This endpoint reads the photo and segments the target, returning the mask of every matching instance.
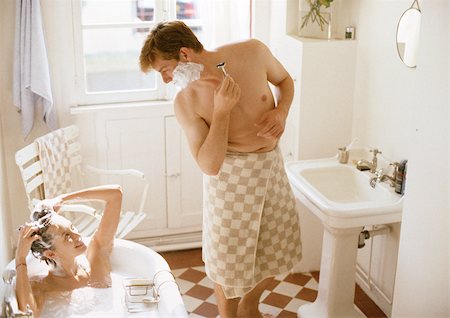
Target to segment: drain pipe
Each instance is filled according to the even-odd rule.
[[[378,235],[383,235],[387,234],[391,232],[391,228],[389,226],[385,225],[380,225],[378,226],[374,226],[372,230],[364,230],[359,234],[358,243],[358,248],[363,248],[365,245],[365,240]]]

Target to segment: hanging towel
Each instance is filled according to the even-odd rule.
[[[71,192],[71,182],[70,159],[67,154],[68,150],[68,144],[65,138],[63,129],[58,129],[37,139],[38,149],[40,160],[42,167],[42,175],[45,186],[44,188],[45,198],[53,198],[60,194]]]
[[[227,154],[219,174],[215,176],[205,176],[203,228],[203,258],[207,275],[214,282],[222,286],[226,298],[241,297],[263,279],[290,271],[301,258],[300,228],[295,199],[285,172],[280,150],[277,148],[271,152],[261,153],[241,153]]]
[[[42,23],[40,5],[39,0],[16,0],[16,18],[15,33],[13,87],[13,98],[14,104],[18,109],[22,117],[22,130],[24,137],[27,137],[33,126],[35,110],[39,103],[42,103],[43,115],[43,119],[51,130],[56,129],[56,116],[53,104],[49,67]]]

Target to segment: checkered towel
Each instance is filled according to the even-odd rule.
[[[40,161],[41,161],[44,184],[44,188],[45,198],[52,198],[60,194],[70,192],[71,187],[70,159],[67,153],[68,149],[68,145],[64,136],[64,133],[62,129],[58,129],[35,140],[38,145]]]
[[[288,272],[301,258],[301,246],[299,221],[294,198],[285,172],[281,152],[277,149],[266,153],[228,153],[218,176],[205,176],[203,235],[203,258],[207,275],[213,281],[221,285],[227,298],[241,297],[265,278]]]

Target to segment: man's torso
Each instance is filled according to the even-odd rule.
[[[226,64],[225,68],[228,73],[240,87],[241,91],[240,99],[238,103],[231,112],[228,136],[228,151],[233,152],[264,152],[272,150],[277,144],[277,139],[268,139],[256,136],[258,132],[263,126],[257,125],[264,113],[274,108],[274,99],[267,80],[266,67],[264,61],[253,48],[255,46],[250,41],[228,45],[220,48],[216,51],[221,54]],[[222,78],[218,76],[216,79],[200,80],[193,83],[192,88],[195,92],[195,100],[192,104],[196,113],[210,126],[211,124],[214,106],[214,90],[220,85]]]

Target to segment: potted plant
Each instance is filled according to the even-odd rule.
[[[324,30],[325,26],[329,25],[330,21],[329,12],[326,17],[321,11],[322,7],[326,8],[330,8],[330,6],[333,0],[305,0],[309,6],[309,11],[302,15],[302,22],[300,28],[300,30],[306,27],[310,23],[317,23],[322,31]]]

